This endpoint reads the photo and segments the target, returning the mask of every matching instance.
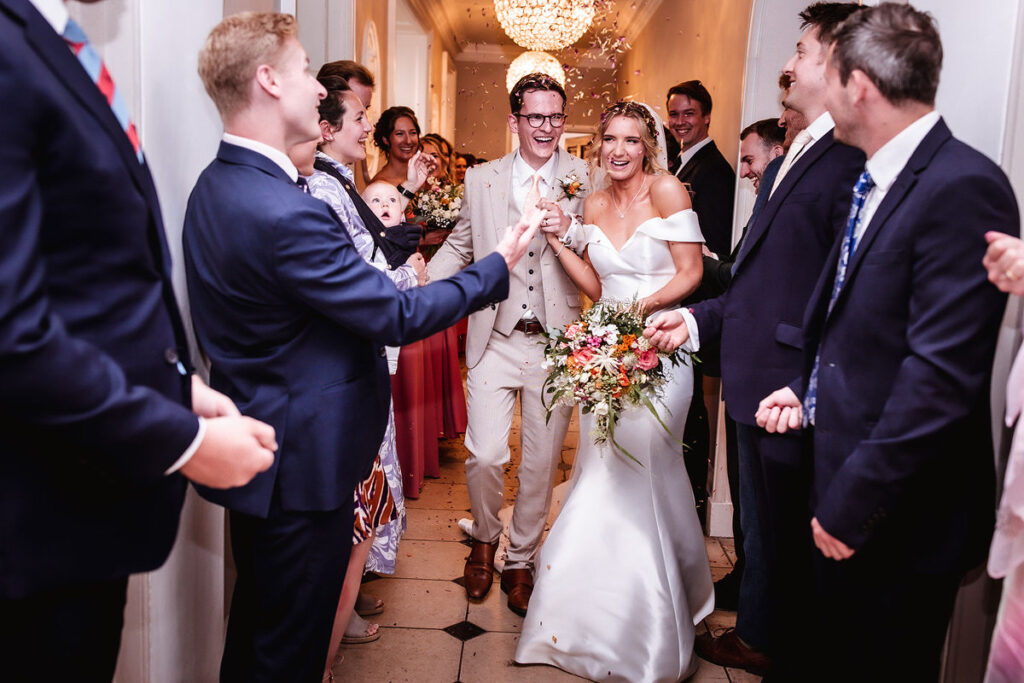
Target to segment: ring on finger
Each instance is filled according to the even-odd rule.
[[[1011,281],[1016,281],[1019,277],[1013,273],[1012,268],[1010,268],[1005,271],[1004,276],[1007,279]]]

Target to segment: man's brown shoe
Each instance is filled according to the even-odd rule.
[[[533,576],[531,568],[517,568],[515,569],[505,569],[501,575],[501,590],[508,594],[508,606],[513,612],[525,617],[533,588]]]
[[[474,599],[481,599],[486,596],[493,582],[494,558],[499,542],[489,543],[474,540],[464,568],[464,578],[467,595]]]
[[[740,639],[734,628],[728,628],[716,638],[709,633],[698,635],[695,640],[695,651],[701,658],[718,665],[733,668],[740,668],[757,675],[766,675],[771,665],[770,659],[764,654],[752,648]]]

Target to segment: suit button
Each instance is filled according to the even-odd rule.
[[[522,307],[524,310],[527,309],[527,305],[525,304],[523,304]]]
[[[532,275],[533,273],[534,275],[534,270],[532,269],[531,269],[527,272]]]
[[[534,251],[533,253],[532,251],[528,253],[529,257],[533,257],[534,255]]]
[[[173,348],[167,348],[164,352],[164,357],[166,362],[171,365],[176,365],[179,361],[179,357],[176,350]]]
[[[533,286],[529,286],[529,291],[533,291],[534,289],[534,287]]]
[[[379,351],[379,355],[382,357],[386,357],[386,349],[383,347],[381,347]]]
[[[496,310],[496,306],[495,304],[491,304],[490,307],[492,310]]]

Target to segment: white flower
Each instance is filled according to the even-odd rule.
[[[595,406],[593,411],[596,415],[600,416],[607,415],[609,411],[609,407],[606,402],[602,401]]]

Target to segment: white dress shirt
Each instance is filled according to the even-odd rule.
[[[908,126],[878,149],[866,163],[866,168],[875,184],[866,196],[855,231],[854,252],[860,243],[860,239],[869,225],[873,216],[903,169],[924,138],[940,119],[938,111],[932,110]]]
[[[225,132],[222,137],[223,141],[249,150],[265,156],[276,164],[286,173],[293,183],[297,182],[298,176],[298,170],[285,153],[267,144],[251,139],[235,135]]]
[[[679,155],[680,163],[675,175],[677,176],[698,151],[714,141],[709,135],[685,151],[680,151]]]
[[[63,35],[69,19],[69,14],[63,0],[30,0],[31,3],[40,13],[53,28],[58,35]]]

